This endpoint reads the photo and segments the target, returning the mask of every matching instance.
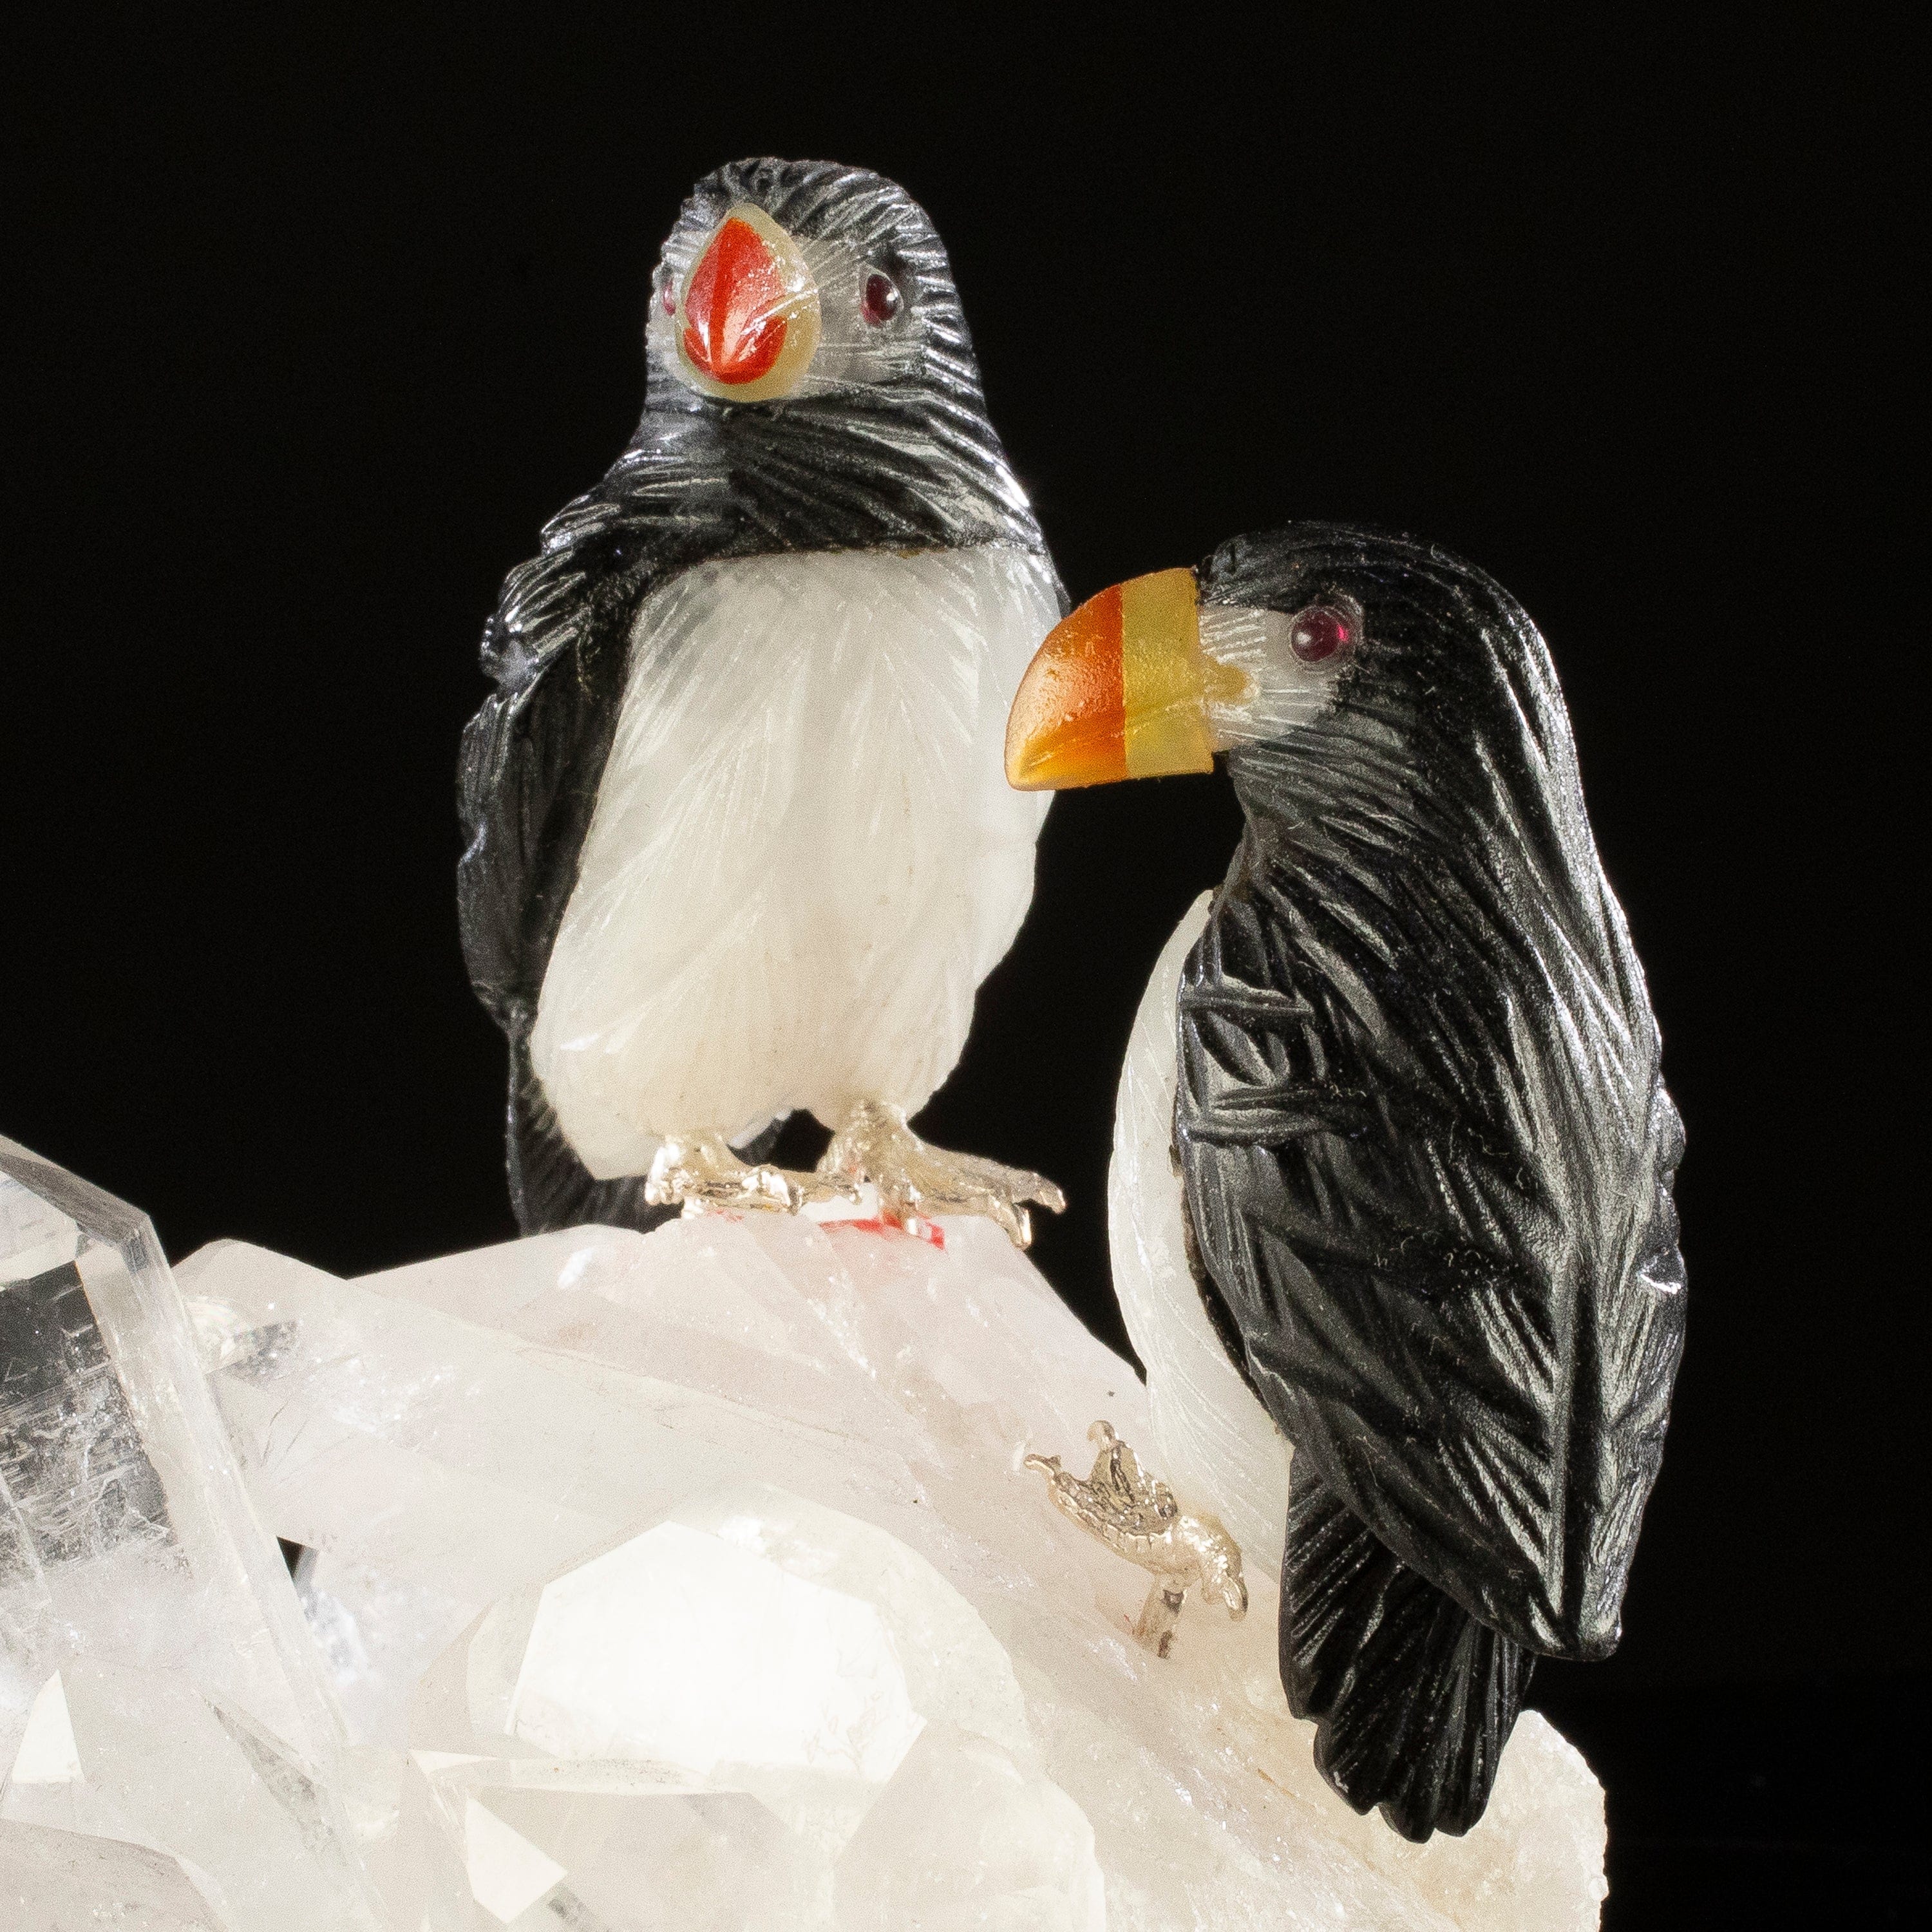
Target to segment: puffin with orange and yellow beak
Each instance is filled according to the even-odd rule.
[[[495,688],[465,733],[460,768],[461,934],[471,980],[509,1041],[508,1162],[514,1205],[526,1231],[593,1220],[646,1228],[676,1209],[789,1208],[872,1181],[886,1215],[983,1213],[1024,1244],[1028,1201],[1060,1204],[1042,1177],[926,1145],[906,1124],[958,1060],[980,982],[1006,951],[1028,905],[1044,801],[1004,786],[998,748],[1021,672],[1066,602],[1038,527],[991,424],[946,255],[926,214],[894,183],[836,164],[755,160],[725,166],[697,184],[663,250],[649,296],[646,408],[631,443],[600,484],[552,520],[539,555],[510,574],[482,648]],[[764,1162],[782,1120],[802,1109],[833,1131],[818,1173],[788,1173]]]
[[[1412,1838],[1466,1830],[1482,1814],[1536,1654],[1594,1660],[1612,1651],[1642,1511],[1656,1474],[1683,1333],[1685,1292],[1671,1186],[1683,1144],[1642,971],[1591,837],[1567,715],[1546,644],[1520,605],[1492,580],[1435,546],[1346,526],[1306,524],[1227,543],[1196,570],[1167,570],[1103,591],[1057,626],[1026,673],[1008,724],[1006,773],[1016,788],[1064,788],[1227,766],[1246,825],[1226,880],[1170,943],[1136,1025],[1117,1126],[1113,1226],[1117,1287],[1148,1373],[1157,1438],[1180,1500],[1251,1538],[1256,1568],[1280,1553],[1280,1664],[1290,1708],[1317,1721],[1316,1761],[1335,1790]]]

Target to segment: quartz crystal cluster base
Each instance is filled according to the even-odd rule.
[[[642,1234],[589,1227],[347,1282],[259,1248],[219,1243],[170,1272],[142,1216],[0,1142],[0,1919],[23,1932],[105,1924],[148,1932],[638,1932],[665,1927],[839,1932],[1161,1932],[1299,1924],[1435,1932],[1566,1932],[1595,1925],[1604,1888],[1602,1794],[1577,1754],[1533,1713],[1517,1724],[1486,1816],[1466,1838],[1409,1845],[1327,1790],[1276,1675],[1273,1550],[1246,1550],[1250,1614],[1190,1613],[1164,1660],[1133,1640],[1148,1576],[1054,1509],[1022,1460],[1033,1444],[1078,1444],[1096,1414],[1153,1441],[1144,1390],[990,1222],[944,1222],[926,1240],[866,1219],[700,1216]],[[292,1579],[272,1538],[302,1546]]]

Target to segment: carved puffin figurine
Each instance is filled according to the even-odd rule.
[[[1358,528],[1306,523],[1228,542],[1196,570],[1162,571],[1102,592],[1058,626],[1025,674],[1009,722],[1006,772],[1015,787],[1055,788],[1208,768],[1222,752],[1246,824],[1225,882],[1177,935],[1150,991],[1122,1091],[1112,1210],[1116,1282],[1148,1372],[1160,1454],[1184,1506],[1210,1508],[1263,1563],[1280,1540],[1280,1672],[1292,1710],[1317,1721],[1316,1761],[1334,1789],[1411,1838],[1466,1830],[1481,1815],[1536,1654],[1599,1659],[1612,1650],[1642,1511],[1656,1474],[1684,1330],[1684,1283],[1671,1187],[1683,1144],[1642,971],[1590,835],[1568,718],[1547,646],[1520,605],[1495,581],[1436,546]]]
[[[893,182],[832,164],[752,160],[723,167],[697,184],[663,249],[649,300],[646,409],[631,442],[601,483],[551,520],[538,555],[511,573],[482,646],[494,690],[465,732],[460,764],[461,935],[472,982],[509,1041],[508,1164],[514,1205],[526,1231],[592,1220],[646,1228],[675,1208],[787,1208],[872,1180],[886,1214],[986,1213],[1024,1244],[1028,1201],[1061,1204],[1041,1176],[925,1145],[905,1124],[957,1061],[980,982],[1006,951],[1028,905],[1043,804],[1003,784],[998,749],[1019,675],[1066,602],[1038,527],[990,422],[947,256],[927,215]],[[790,1174],[760,1162],[784,1116],[800,1108],[835,1131],[819,1174]]]

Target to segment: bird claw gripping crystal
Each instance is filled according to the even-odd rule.
[[[1031,1220],[1024,1203],[1032,1202],[1057,1213],[1065,1210],[1065,1197],[1058,1186],[1040,1174],[931,1146],[908,1128],[904,1110],[883,1102],[863,1102],[837,1132],[819,1165],[819,1173],[872,1182],[879,1191],[881,1215],[900,1222],[946,1214],[980,1215],[995,1220],[1017,1248],[1025,1249],[1031,1240]]]
[[[747,1164],[716,1134],[700,1132],[665,1138],[654,1156],[646,1180],[644,1199],[652,1207],[680,1206],[686,1216],[711,1212],[772,1211],[795,1214],[809,1202],[832,1198],[856,1199],[856,1187],[836,1175],[797,1174],[764,1164]]]
[[[1047,1475],[1050,1499],[1061,1512],[1117,1552],[1153,1573],[1154,1581],[1135,1629],[1137,1640],[1160,1658],[1168,1655],[1178,1617],[1190,1588],[1223,1604],[1234,1620],[1244,1615],[1248,1602],[1240,1548],[1216,1518],[1183,1514],[1168,1486],[1144,1474],[1133,1452],[1104,1419],[1091,1425],[1088,1438],[1100,1446],[1089,1477],[1084,1481],[1062,1468],[1059,1457],[1028,1454],[1023,1466]]]

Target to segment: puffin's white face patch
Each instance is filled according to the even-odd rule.
[[[801,290],[810,289],[810,347],[782,384],[724,386],[706,381],[680,348],[688,322],[684,296],[699,256],[695,238],[681,230],[668,242],[658,272],[646,327],[646,352],[669,375],[694,392],[726,401],[754,402],[791,395],[809,398],[852,386],[886,382],[910,374],[919,366],[927,334],[911,295],[912,277],[894,274],[845,240],[796,242],[766,217],[759,217],[795,260]]]
[[[1261,608],[1202,603],[1198,611],[1201,650],[1212,663],[1239,675],[1240,681],[1209,682],[1207,706],[1209,733],[1217,749],[1280,738],[1317,717],[1333,704],[1349,650],[1334,650],[1312,658],[1302,648],[1306,613],[1283,614]]]
[[[920,1106],[957,1061],[979,983],[1009,946],[1031,897],[1034,846],[1047,799],[1007,788],[1001,755],[1006,714],[1023,669],[1059,611],[1048,566],[1030,554],[994,548],[904,555],[864,552],[751,558],[694,568],[652,596],[634,620],[628,683],[572,895],[549,964],[532,1042],[532,1061],[572,1148],[599,1178],[644,1172],[662,1133],[707,1129],[731,1134],[800,1106],[835,1124],[862,1097]]]

